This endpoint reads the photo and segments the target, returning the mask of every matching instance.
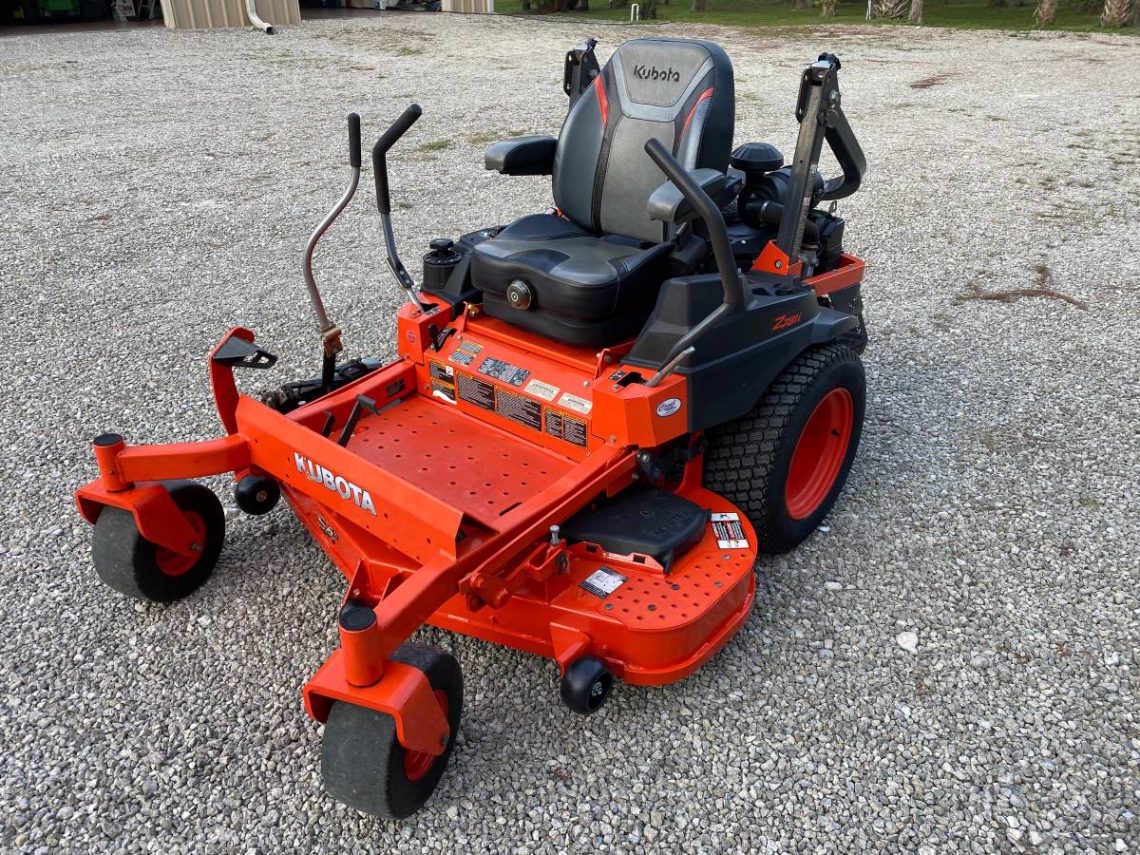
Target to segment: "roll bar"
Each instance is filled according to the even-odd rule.
[[[571,108],[575,104],[581,95],[593,82],[600,72],[600,68],[594,50],[598,42],[593,38],[587,38],[584,42],[568,51],[565,58],[564,67],[563,92],[569,97]]]
[[[799,256],[806,220],[812,205],[813,176],[817,170],[823,143],[827,142],[842,170],[842,175],[826,180],[817,201],[836,200],[853,194],[860,186],[866,167],[865,157],[842,110],[837,74],[841,67],[839,59],[832,53],[824,53],[803,71],[795,114],[800,125],[792,166],[791,179],[775,245],[790,259],[795,260]]]

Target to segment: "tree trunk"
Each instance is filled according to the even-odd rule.
[[[1037,26],[1042,26],[1054,23],[1056,8],[1056,0],[1039,0],[1034,13],[1034,16]]]
[[[876,0],[876,16],[880,18],[893,19],[900,19],[908,16],[910,4],[909,0]]]
[[[812,4],[812,0],[795,0],[794,9],[801,11],[806,10],[811,8]]]
[[[822,0],[821,16],[826,17],[835,17],[836,0]]]
[[[657,0],[642,0],[640,7],[640,19],[657,19]]]
[[[866,19],[871,20],[875,19],[877,11],[876,6],[876,0],[868,0],[867,4]]]
[[[706,0],[693,0],[691,10],[694,13],[701,13],[705,12],[706,8]]]
[[[1133,22],[1134,12],[1132,0],[1106,0],[1100,19],[1101,26],[1119,28],[1128,26]]]
[[[909,23],[916,25],[921,25],[922,21],[924,0],[911,0],[911,6],[909,16]]]

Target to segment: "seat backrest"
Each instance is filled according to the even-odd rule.
[[[668,237],[667,226],[650,219],[645,208],[651,192],[667,179],[644,151],[645,142],[656,136],[685,167],[727,170],[733,135],[735,106],[732,65],[722,47],[706,41],[645,38],[623,43],[570,111],[562,127],[553,168],[553,191],[555,203],[568,218],[587,230],[660,243]]]

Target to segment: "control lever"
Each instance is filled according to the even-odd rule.
[[[650,382],[655,385],[678,368],[681,362],[693,352],[692,343],[726,315],[741,310],[745,302],[745,285],[736,264],[723,215],[717,205],[656,137],[645,142],[644,150],[678,189],[703,221],[706,227],[723,287],[723,302],[675,343],[663,361],[662,367]]]
[[[303,259],[303,272],[312,305],[319,323],[322,340],[322,383],[326,390],[331,388],[334,377],[336,356],[343,350],[341,330],[328,316],[313,273],[313,255],[317,244],[353,198],[358,186],[361,167],[361,128],[359,115],[354,112],[348,115],[348,127],[351,175],[349,184],[341,198],[320,223],[310,237],[305,249]]]
[[[422,108],[413,102],[400,116],[379,138],[372,149],[372,158],[378,210],[381,217],[382,233],[385,246],[388,264],[401,287],[406,290],[410,299],[422,311],[425,307],[416,293],[413,280],[406,270],[397,253],[391,219],[391,210],[386,155],[388,151],[410,128],[422,115]]]

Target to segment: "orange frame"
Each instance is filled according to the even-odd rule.
[[[193,554],[195,533],[159,481],[222,474],[265,474],[277,480],[295,513],[349,581],[344,601],[372,608],[377,619],[367,630],[340,630],[341,646],[304,686],[308,714],[323,722],[336,699],[392,714],[400,743],[409,749],[439,755],[448,741],[448,724],[423,673],[388,658],[424,622],[553,658],[562,670],[583,654],[602,658],[617,677],[639,684],[663,684],[686,677],[722,648],[747,619],[755,594],[756,537],[746,517],[723,498],[702,488],[702,458],[690,459],[678,492],[716,513],[737,514],[748,548],[725,547],[710,526],[701,541],[668,572],[649,556],[609,554],[594,544],[567,545],[552,529],[602,494],[613,495],[639,479],[638,452],[665,448],[686,436],[688,393],[685,377],[672,374],[656,387],[621,382],[631,342],[598,352],[562,345],[480,316],[476,308],[452,318],[451,308],[423,294],[424,310],[406,303],[398,313],[399,359],[287,415],[239,394],[232,369],[211,357],[233,336],[252,343],[253,332],[236,327],[211,351],[210,382],[226,436],[204,442],[130,447],[120,436],[102,435],[93,445],[100,476],[75,493],[81,514],[92,524],[106,505],[131,511],[143,538],[182,554]],[[845,254],[837,270],[808,280],[821,296],[862,280],[863,261]],[[344,424],[359,395],[373,399],[377,414],[362,417],[346,448],[321,431],[327,420]],[[602,566],[623,575],[626,584],[604,600],[584,592],[582,582]],[[786,258],[766,250],[755,267],[789,272]],[[497,469],[479,481],[480,467]]]

